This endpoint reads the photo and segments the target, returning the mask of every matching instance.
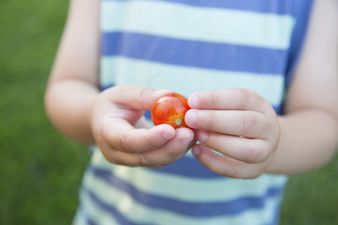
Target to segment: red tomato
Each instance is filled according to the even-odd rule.
[[[157,100],[155,102],[152,107],[151,114],[152,119],[155,125],[164,124],[168,124],[176,128],[182,127],[186,127],[184,120],[185,113],[190,109],[187,102],[187,99],[183,96],[177,93],[172,92],[174,93],[169,93],[161,97]]]

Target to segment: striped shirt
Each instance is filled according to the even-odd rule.
[[[312,4],[312,0],[118,0],[102,0],[101,16],[102,44],[101,73],[101,88],[105,89],[113,85],[124,84],[133,84],[158,89],[164,88],[181,93],[187,96],[193,92],[238,87],[254,90],[268,101],[274,108],[278,114],[282,114],[284,96],[301,49]],[[172,164],[158,169],[146,168],[132,168],[109,164],[96,148],[84,179],[80,197],[80,206],[74,223],[78,225],[82,224],[163,225],[236,225],[269,225],[278,224],[279,212],[283,190],[287,180],[286,176],[265,174],[255,179],[245,180],[225,178],[214,173],[203,166],[189,153]]]

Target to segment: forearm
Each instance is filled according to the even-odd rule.
[[[96,87],[88,82],[75,79],[59,79],[61,80],[52,81],[48,87],[45,97],[45,103],[47,114],[54,125],[64,134],[82,143],[87,144],[94,143],[90,125],[90,119],[95,99],[98,95],[98,91]]]
[[[333,115],[319,110],[304,110],[285,116],[279,118],[281,131],[279,144],[273,160],[268,169],[268,172],[274,173],[295,174],[317,168],[329,161],[335,153],[338,140],[337,121]]]

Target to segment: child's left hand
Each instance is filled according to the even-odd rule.
[[[197,93],[190,96],[188,102],[191,108],[186,114],[185,119],[188,126],[197,130],[198,139],[200,143],[194,145],[192,151],[196,158],[207,167],[213,171],[224,176],[236,178],[254,178],[264,173],[271,162],[279,141],[280,129],[277,115],[269,103],[257,94],[255,92],[244,89],[230,89],[209,92]]]

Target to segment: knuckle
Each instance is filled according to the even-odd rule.
[[[251,162],[260,162],[264,160],[265,159],[265,155],[263,150],[261,146],[257,145],[251,145],[249,149],[248,150],[248,161]]]
[[[140,154],[140,158],[139,156],[140,161],[140,163],[139,161],[140,166],[145,167],[152,167],[152,165],[149,160],[148,160],[144,154]]]
[[[119,148],[124,151],[126,152],[130,152],[131,151],[128,139],[128,136],[126,134],[122,134],[119,139]]]
[[[252,91],[248,89],[241,88],[237,88],[239,89],[236,89],[236,95],[238,96],[239,100],[240,107],[244,108],[248,108],[247,107],[252,97]]]
[[[243,112],[242,117],[242,132],[240,132],[244,135],[249,135],[254,133],[256,129],[258,121],[257,120],[257,119],[248,112]]]
[[[203,115],[204,120],[206,121],[205,125],[207,125],[204,127],[208,128],[213,127],[218,127],[219,125],[218,117],[214,115],[215,116],[209,116]],[[199,120],[202,121],[202,119]]]
[[[210,95],[210,101],[212,106],[216,106],[217,104],[217,97],[215,92],[211,92]]]
[[[141,103],[148,99],[149,99],[149,89],[144,87],[142,87],[138,90],[137,95],[138,96],[136,96],[139,102]]]

